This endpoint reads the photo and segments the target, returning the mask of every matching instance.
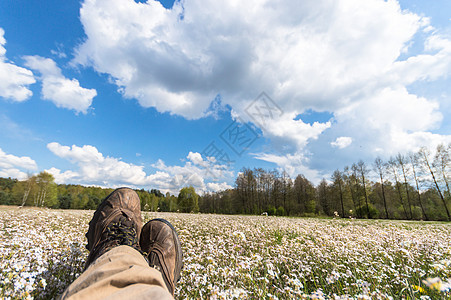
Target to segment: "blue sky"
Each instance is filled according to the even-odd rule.
[[[376,0],[304,1],[295,6],[289,1],[218,1],[211,3],[195,1],[170,2],[116,0],[112,1],[88,0],[80,1],[0,1],[0,176],[24,179],[27,175],[45,170],[53,174],[57,182],[104,186],[126,186],[175,192],[184,185],[194,185],[198,191],[215,191],[233,186],[236,175],[242,167],[259,167],[287,172],[292,178],[301,173],[316,183],[334,170],[362,159],[370,164],[378,155],[387,160],[391,155],[451,142],[451,81],[451,5],[449,1],[382,1]]]

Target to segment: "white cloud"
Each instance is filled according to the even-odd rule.
[[[439,107],[438,103],[408,93],[405,88],[398,88],[396,89],[386,88],[366,98],[336,111],[335,115],[338,122],[343,123],[347,121],[356,122],[360,122],[362,126],[367,126],[376,129],[388,131],[393,128],[405,131],[423,131],[437,128],[442,120],[443,116],[439,111]],[[357,129],[361,130],[361,127]]]
[[[37,165],[35,161],[29,157],[25,156],[20,157],[9,154],[6,154],[1,148],[0,150],[0,168],[5,168],[18,167],[24,169],[31,170],[35,170],[37,169]]]
[[[60,107],[74,110],[78,113],[79,112],[86,113],[91,104],[93,99],[97,94],[96,89],[87,89],[80,86],[78,80],[74,79],[70,80],[63,76],[61,70],[52,59],[40,57],[41,56],[25,56],[26,66],[41,73],[42,87],[42,95],[44,99],[52,101],[57,107]]]
[[[168,172],[171,176],[170,189],[177,192],[182,186],[193,186],[201,193],[215,189],[223,186],[227,188],[227,183],[218,183],[218,181],[226,179],[231,180],[233,179],[233,172],[228,169],[229,165],[222,165],[210,159],[204,160],[199,152],[189,152],[187,157],[188,161],[182,166],[168,166],[160,159],[153,167],[160,170]]]
[[[217,183],[211,182],[207,184],[208,191],[209,190],[215,192],[221,191],[229,189],[230,189],[234,188],[225,182],[219,183]]]
[[[291,117],[289,114],[285,114],[278,118],[271,119],[267,121],[267,125],[263,131],[266,137],[271,139],[276,144],[284,145],[285,147],[289,147],[289,145],[293,145],[294,152],[295,151],[302,149],[307,145],[309,141],[316,139],[327,129],[331,127],[331,123],[329,121],[324,123],[316,122],[309,124],[305,123],[301,120],[295,120],[295,113],[291,113]]]
[[[5,56],[6,50],[4,46],[7,43],[4,37],[5,31],[0,27],[0,97],[7,98],[16,101],[24,101],[28,99],[32,96],[32,91],[27,87],[35,82],[33,74],[30,70],[20,67],[8,61]]]
[[[61,170],[58,169],[54,167],[49,168],[51,169],[44,170],[47,172],[53,175],[56,183],[61,184],[70,183],[76,181],[79,177],[80,175],[76,172],[69,170],[62,173]]]
[[[176,2],[172,9],[165,9],[159,2],[150,0],[146,4],[128,0],[85,0],[79,13],[88,39],[76,50],[75,63],[93,67],[96,71],[109,74],[125,97],[137,99],[141,105],[193,119],[208,115],[207,108],[218,93],[222,102],[232,107],[234,115],[246,121],[251,120],[243,111],[263,91],[273,98],[283,112],[281,116],[268,121],[263,131],[264,136],[277,145],[283,145],[278,157],[285,157],[283,161],[273,158],[286,168],[290,163],[288,159],[301,153],[307,158],[310,144],[333,132],[334,137],[349,137],[354,142],[339,152],[348,153],[358,147],[369,150],[380,149],[385,152],[409,150],[420,143],[447,138],[430,132],[440,126],[443,116],[436,101],[412,94],[406,87],[417,82],[427,83],[451,75],[451,40],[432,28],[429,19],[402,9],[397,1],[367,0],[308,0],[295,3],[287,0],[252,0],[238,3],[234,1],[206,1],[195,0]],[[308,124],[297,116],[310,109],[317,112],[330,111],[336,118],[330,122]],[[421,42],[423,36],[424,50],[416,53],[411,52],[411,45]],[[330,148],[331,136],[322,146]],[[310,160],[300,160],[297,164],[305,166]],[[335,141],[337,146],[346,144],[344,140]]]
[[[440,143],[448,143],[451,139],[451,135],[441,135],[428,132],[431,130],[438,129],[442,121],[443,117],[439,110],[439,103],[408,93],[405,88],[399,88],[395,89],[385,88],[362,100],[339,110],[335,114],[338,123],[337,127],[342,131],[353,135],[353,140],[361,142],[368,152],[372,152],[379,148],[378,152],[384,151],[386,155],[390,155],[400,152],[414,151],[423,146],[431,147]],[[377,156],[381,153],[373,153]]]
[[[37,165],[35,161],[29,157],[25,156],[20,157],[11,154],[7,154],[0,148],[0,177],[9,177],[16,178],[22,180],[27,178],[27,173],[23,171],[33,171],[37,170]]]
[[[55,176],[56,183],[77,183],[81,184],[113,187],[122,186],[157,188],[164,192],[168,191],[176,195],[182,187],[191,185],[195,187],[197,191],[201,193],[211,189],[206,182],[221,179],[227,176],[234,175],[226,170],[225,166],[210,164],[206,164],[199,153],[190,152],[187,157],[188,161],[182,166],[167,166],[162,160],[158,160],[153,166],[157,171],[152,174],[146,174],[143,166],[127,163],[119,159],[111,157],[106,157],[98,151],[96,147],[89,145],[85,145],[81,147],[74,145],[70,147],[61,145],[58,142],[48,143],[47,148],[57,156],[68,160],[77,166],[78,170],[74,171],[70,170],[63,172],[56,168],[45,170]],[[211,186],[214,188],[225,185],[224,184]]]
[[[203,159],[200,153],[194,152],[196,153],[190,152],[189,153],[187,157],[190,161],[191,161],[196,165],[201,165],[203,163]]]
[[[298,152],[299,153],[281,155],[283,154],[273,154],[263,153],[253,154],[256,159],[258,159],[277,164],[279,167],[279,171],[281,174],[284,170],[293,180],[298,174],[302,174],[315,184],[318,184],[324,175],[316,170],[312,169],[307,166],[309,161],[305,154]]]
[[[28,175],[24,172],[16,168],[11,168],[9,169],[0,169],[0,177],[9,178],[7,177],[14,178],[15,178],[19,180],[24,180],[28,178]]]
[[[101,185],[110,185],[114,186],[121,183],[130,184],[135,186],[144,185],[155,177],[147,176],[143,169],[145,167],[126,163],[118,159],[110,157],[104,157],[95,147],[88,145],[81,147],[74,145],[72,147],[60,145],[59,143],[54,142],[47,145],[48,149],[57,156],[68,160],[79,166],[78,172],[68,171],[61,173],[56,169],[50,169],[58,183],[68,179],[73,179],[79,181],[83,181],[86,183]]]
[[[352,138],[350,137],[339,137],[334,141],[330,143],[330,144],[334,147],[341,149],[348,147],[352,142]]]
[[[176,2],[172,9],[167,10],[157,1],[142,3],[126,0],[115,0],[111,2],[86,0],[80,12],[87,39],[78,49],[75,62],[85,65],[92,65],[97,71],[110,74],[127,97],[137,98],[143,106],[154,106],[160,111],[167,111],[190,118],[201,117],[217,93],[223,94],[222,99],[236,109],[241,110],[262,91],[268,92],[286,111],[300,113],[308,108],[327,109],[340,106],[340,98],[348,96],[389,72],[405,45],[422,26],[426,26],[420,16],[400,10],[398,2],[377,0],[306,1],[294,5],[287,0],[269,1],[248,1],[239,5],[231,1],[195,1]],[[435,62],[440,61],[439,57],[433,56]]]

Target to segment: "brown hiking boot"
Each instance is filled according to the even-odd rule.
[[[142,224],[140,201],[139,197],[136,192],[128,188],[119,188],[114,191],[102,201],[95,212],[92,219],[89,223],[89,228],[86,234],[88,242],[86,247],[90,252],[85,267],[85,269],[101,255],[115,247],[121,245],[128,245],[140,251],[139,244],[138,245]]]
[[[172,225],[167,220],[161,219],[153,219],[145,224],[141,231],[140,245],[142,250],[147,256],[150,266],[160,271],[168,289],[171,294],[174,295],[176,283],[180,280],[180,275],[183,264],[183,257],[181,248],[181,244],[176,231]]]

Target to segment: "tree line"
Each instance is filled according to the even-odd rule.
[[[68,184],[55,184],[53,175],[44,171],[36,175],[31,176],[26,180],[20,181],[16,179],[8,178],[0,178],[0,205],[32,206],[53,208],[60,209],[96,209],[103,199],[109,195],[115,189]],[[141,206],[144,211],[159,211],[174,212],[178,211],[187,212],[198,212],[198,197],[193,187],[186,187],[181,189],[177,197],[168,193],[164,194],[160,191],[156,189],[144,190],[146,189],[136,189],[141,201]]]
[[[420,220],[451,220],[450,212],[451,200],[449,184],[451,143],[446,146],[442,144],[437,147],[434,155],[425,147],[415,153],[399,154],[384,162],[379,156],[370,166],[361,160],[340,170],[335,170],[328,182],[325,178],[316,187],[304,175],[298,175],[293,181],[286,172],[270,171],[259,168],[243,168],[236,179],[234,189],[203,195],[199,200],[199,208],[201,212],[235,214],[260,214],[298,216],[315,216],[319,215],[362,218],[374,218]]]
[[[286,216],[316,216],[320,215],[342,217],[420,220],[451,220],[450,212],[451,200],[449,184],[451,144],[438,146],[433,155],[429,149],[421,148],[417,153],[399,154],[385,161],[378,157],[370,166],[361,160],[340,170],[335,170],[328,182],[325,178],[316,186],[304,176],[300,174],[293,179],[284,171],[243,168],[236,178],[234,188],[214,193],[209,193],[199,196],[193,187],[183,187],[177,196],[154,189],[147,190],[143,189],[136,190],[141,200],[141,207],[145,211],[190,212],[234,214],[262,214]],[[114,189],[67,184],[56,184],[52,175],[45,171],[21,181],[9,178],[0,178],[0,204],[7,205],[30,206],[70,209],[96,209],[97,205]]]

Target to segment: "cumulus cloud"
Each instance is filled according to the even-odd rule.
[[[207,184],[208,191],[209,190],[215,192],[221,191],[229,189],[230,189],[234,188],[228,184],[224,182],[222,183],[217,183],[211,182]]]
[[[8,61],[5,55],[6,54],[6,50],[4,46],[7,43],[4,37],[5,31],[0,27],[0,97],[11,99],[11,100],[20,102],[26,100],[32,96],[32,91],[27,87],[35,82],[33,74],[30,70],[20,67]]]
[[[196,152],[194,153],[190,151],[187,157],[187,159],[188,159],[196,165],[200,165],[204,162],[202,157],[201,154]]]
[[[307,156],[309,144],[332,131],[335,137],[346,136],[355,141],[342,152],[351,151],[356,142],[365,148],[393,151],[410,149],[421,142],[449,138],[430,133],[439,126],[443,117],[436,101],[409,93],[407,88],[411,83],[432,81],[449,75],[451,68],[451,41],[432,27],[428,18],[402,9],[397,1],[361,0],[311,0],[294,3],[288,0],[262,1],[207,1],[194,0],[175,2],[172,9],[165,9],[159,2],[150,0],[144,4],[129,0],[85,0],[79,14],[88,38],[77,48],[74,62],[94,69],[111,77],[125,97],[137,99],[142,106],[194,119],[205,116],[211,101],[220,93],[223,104],[233,108],[233,114],[246,121],[253,121],[244,111],[263,90],[271,96],[284,114],[268,120],[262,134],[276,144],[285,145],[278,157]],[[331,122],[309,124],[297,116],[308,110],[331,112],[336,118]],[[412,54],[409,47],[415,40],[423,42],[424,50]],[[323,147],[332,148],[346,143],[331,144],[329,138]]]
[[[80,86],[78,80],[74,79],[71,80],[64,77],[60,69],[52,59],[40,57],[41,56],[25,56],[26,66],[41,73],[42,87],[42,93],[43,99],[51,101],[58,107],[60,107],[74,110],[77,112],[87,113],[88,108],[91,106],[93,98],[97,95],[96,89],[87,89]]]
[[[208,186],[208,181],[219,180],[232,174],[223,166],[212,164],[206,164],[199,153],[190,152],[187,157],[187,160],[183,166],[167,166],[162,160],[158,160],[153,166],[157,171],[148,175],[144,170],[144,166],[141,166],[125,162],[117,158],[105,156],[95,147],[90,145],[85,145],[81,147],[74,145],[70,147],[53,142],[47,145],[48,149],[57,156],[68,160],[77,166],[78,170],[74,171],[72,170],[62,171],[56,168],[52,168],[45,170],[54,176],[57,183],[77,183],[81,184],[113,187],[124,186],[155,188],[175,194],[184,186],[194,186],[198,192],[204,192],[216,188],[226,186],[226,183],[218,183],[212,186]]]
[[[80,12],[87,39],[78,49],[75,61],[85,65],[91,65],[97,70],[111,75],[123,89],[124,95],[138,99],[142,105],[155,107],[161,111],[167,111],[191,118],[201,117],[215,95],[220,93],[225,101],[235,107],[240,103],[252,100],[264,89],[285,107],[301,111],[309,106],[328,108],[332,99],[347,93],[390,68],[407,41],[411,38],[421,25],[420,18],[416,15],[401,11],[397,2],[341,0],[336,4],[329,1],[307,1],[295,5],[288,1],[248,1],[239,5],[230,1],[192,1],[176,2],[172,9],[167,10],[157,1],[142,3],[126,0],[102,1],[86,0]]]
[[[306,153],[298,152],[293,154],[275,154],[261,153],[253,154],[254,157],[261,160],[274,163],[278,165],[279,167],[278,171],[281,173],[286,172],[291,178],[295,178],[298,174],[302,174],[315,184],[318,184],[324,175],[318,171],[314,169],[308,167],[309,159],[305,154]]]
[[[60,145],[59,143],[53,142],[47,145],[47,148],[53,153],[59,157],[66,159],[75,164],[80,168],[77,172],[71,171],[61,172],[55,168],[48,170],[54,175],[57,182],[61,183],[66,180],[83,181],[86,183],[97,185],[107,185],[116,186],[122,184],[130,184],[134,186],[138,186],[147,184],[153,179],[158,179],[159,175],[165,175],[161,174],[151,176],[147,176],[143,169],[144,167],[124,162],[116,158],[110,157],[105,157],[94,147],[89,145],[85,145],[81,147],[74,145],[72,147]]]
[[[338,124],[337,127],[340,131],[354,134],[354,140],[358,140],[366,148],[364,150],[379,156],[383,151],[387,155],[392,155],[398,152],[414,151],[423,146],[432,147],[440,143],[448,143],[451,139],[451,135],[440,135],[431,133],[430,130],[438,129],[443,119],[443,115],[439,110],[439,103],[411,94],[404,88],[385,88],[366,98],[336,111],[335,116]]]
[[[192,186],[202,193],[208,191],[217,191],[222,187],[227,188],[230,186],[225,182],[218,182],[222,180],[232,180],[234,173],[228,169],[230,166],[218,163],[213,159],[203,158],[200,153],[194,152],[188,152],[187,160],[183,166],[167,166],[162,160],[158,160],[157,163],[153,164],[153,167],[159,170],[168,172],[171,176],[170,187],[174,190],[178,190],[184,186]]]
[[[27,175],[25,171],[33,171],[37,170],[37,165],[35,161],[29,157],[25,156],[20,157],[10,154],[6,154],[0,147],[0,177],[7,177],[16,178],[20,180],[26,179]]]
[[[167,10],[157,1],[142,3],[126,0],[114,0],[114,6],[104,1],[86,0],[81,8],[81,20],[88,38],[79,48],[75,61],[85,65],[91,65],[99,71],[112,75],[127,96],[136,98],[145,106],[154,106],[161,111],[168,111],[192,118],[201,116],[213,98],[204,99],[204,95],[222,93],[224,101],[234,104],[252,99],[265,90],[282,104],[303,111],[299,104],[330,109],[331,101],[369,84],[369,80],[388,73],[407,43],[424,23],[419,16],[401,10],[397,2],[373,0],[369,1],[342,0],[335,4],[329,1],[308,1],[297,5],[284,1],[251,1],[237,5],[229,1],[205,3],[201,1],[176,2],[171,10]],[[415,57],[420,61],[441,62],[440,57]],[[443,39],[441,43],[431,43],[437,50],[445,47]],[[396,63],[410,66],[415,62],[405,61]],[[232,99],[226,95],[240,95],[244,97]],[[169,105],[165,102],[174,98],[176,103]],[[415,78],[425,75],[417,74]]]
[[[372,95],[336,111],[335,115],[338,122],[343,123],[349,121],[360,121],[362,125],[388,132],[392,129],[396,129],[404,131],[424,131],[438,128],[443,117],[439,110],[438,102],[430,101],[425,98],[408,93],[405,88],[396,88],[398,89],[385,88]]]
[[[0,151],[0,168],[4,168],[19,167],[23,169],[33,170],[37,170],[37,165],[35,161],[29,157],[25,156],[20,157],[9,154],[6,154],[1,148]]]
[[[14,178],[15,178],[19,180],[26,180],[28,177],[28,175],[24,172],[16,168],[11,168],[9,169],[0,169],[0,177],[9,178],[7,177]]]
[[[331,127],[331,122],[319,123],[321,122],[315,122],[312,124],[305,123],[301,120],[295,120],[295,113],[291,113],[291,116],[283,115],[278,118],[272,118],[266,121],[268,125],[263,129],[264,135],[272,140],[275,145],[279,144],[284,146],[286,150],[297,151],[304,148],[312,139],[316,139],[320,136],[322,132]]]
[[[348,147],[352,142],[352,138],[350,137],[339,137],[334,141],[330,143],[330,144],[334,147],[341,149]]]

